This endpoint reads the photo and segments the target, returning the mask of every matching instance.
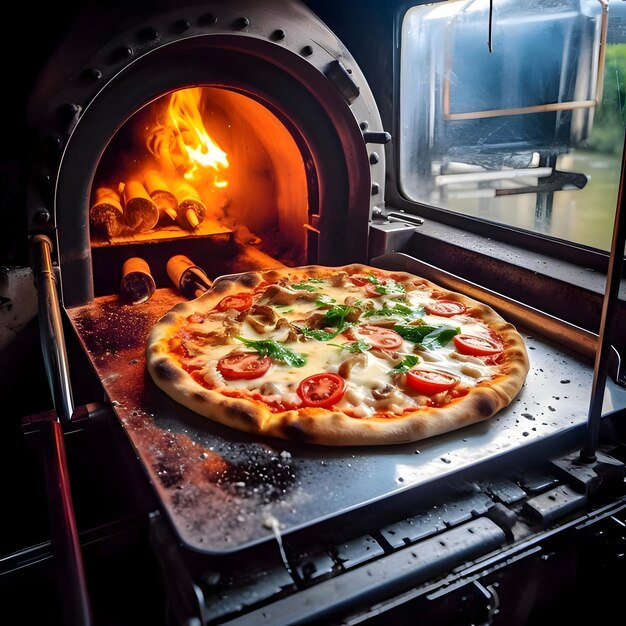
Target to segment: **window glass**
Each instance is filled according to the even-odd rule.
[[[620,179],[626,115],[626,2],[619,0],[495,0],[490,14],[490,0],[459,0],[411,7],[402,22],[400,101],[400,185],[403,194],[410,200],[605,250],[610,249]]]

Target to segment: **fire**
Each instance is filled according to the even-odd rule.
[[[221,172],[229,167],[227,155],[209,135],[204,126],[201,109],[202,88],[190,88],[173,92],[170,98],[164,123],[156,126],[152,131],[148,139],[148,148],[161,163],[163,169],[182,176],[189,181],[206,181],[207,176],[213,176],[213,186],[221,189],[227,186],[228,182],[220,177]]]

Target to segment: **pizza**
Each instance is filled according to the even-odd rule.
[[[492,308],[465,295],[442,288],[431,281],[406,272],[386,271],[362,264],[335,267],[312,265],[241,273],[218,278],[210,289],[197,299],[177,304],[153,325],[146,342],[146,366],[155,384],[172,399],[210,420],[249,433],[300,442],[334,446],[411,443],[488,419],[508,405],[523,388],[529,369],[528,355],[522,335]]]

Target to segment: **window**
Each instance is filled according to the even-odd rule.
[[[554,0],[539,3],[531,0],[494,0],[491,15],[489,0],[461,0],[414,6],[405,13],[401,29],[399,182],[402,194],[411,201],[601,250],[610,249],[621,170],[626,114],[626,2],[621,0]]]

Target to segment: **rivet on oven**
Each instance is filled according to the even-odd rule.
[[[49,193],[52,186],[52,178],[49,172],[40,172],[39,177],[39,189],[40,193],[45,194]]]
[[[80,75],[80,79],[86,82],[94,82],[102,78],[102,73],[100,70],[93,68],[86,68]]]
[[[380,185],[377,183],[373,183],[371,187],[371,195],[378,195],[380,191]]]
[[[236,19],[233,23],[233,27],[239,29],[243,29],[248,27],[250,23],[249,19],[245,17],[243,17]]]
[[[301,54],[304,56],[309,56],[313,54],[313,48],[309,45],[305,45],[301,50]]]
[[[282,29],[277,29],[271,34],[271,38],[276,41],[283,40],[286,36],[286,32]]]
[[[159,36],[158,32],[154,28],[150,27],[147,27],[140,30],[137,34],[137,40],[141,43],[146,43],[157,40]]]
[[[215,24],[218,20],[216,16],[212,13],[207,13],[202,15],[198,19],[198,24],[201,26],[207,26]]]
[[[368,122],[366,121],[364,121],[359,124],[361,130],[366,130],[369,126]]]
[[[59,111],[62,123],[66,126],[73,126],[76,122],[79,115],[81,111],[81,107],[75,103],[67,102],[60,106]]]
[[[35,213],[33,217],[33,221],[38,224],[45,224],[49,223],[51,216],[50,212],[46,209],[40,209]]]
[[[189,21],[185,19],[180,19],[173,23],[170,27],[171,32],[175,33],[180,34],[184,32],[189,29],[191,25]]]
[[[53,153],[58,153],[62,146],[62,139],[58,135],[54,135],[46,138],[45,143],[48,150]]]
[[[370,164],[374,165],[378,163],[379,163],[380,159],[378,153],[374,152],[372,152],[369,157]]]
[[[131,57],[133,53],[133,49],[129,46],[120,46],[111,52],[107,60],[111,63],[116,63],[122,61]]]

